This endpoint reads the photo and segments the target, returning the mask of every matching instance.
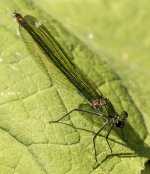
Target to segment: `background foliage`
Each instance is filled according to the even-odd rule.
[[[78,0],[74,1],[60,0],[51,1],[45,0],[33,1],[11,0],[0,0],[0,7],[1,14],[0,19],[1,38],[0,57],[0,143],[0,169],[1,173],[50,173],[94,173],[140,173],[144,167],[144,163],[150,156],[150,141],[149,134],[150,130],[149,107],[150,92],[149,69],[150,65],[149,56],[150,35],[149,28],[150,23],[149,1],[145,0],[124,0],[120,1]],[[98,152],[98,158],[100,162],[104,161],[98,168],[93,169],[94,163],[92,139],[93,134],[64,125],[49,125],[48,121],[56,119],[68,111],[84,102],[82,98],[76,93],[60,87],[44,75],[33,61],[27,51],[21,39],[17,34],[18,25],[12,21],[12,14],[15,9],[24,15],[29,14],[34,16],[44,23],[49,29],[51,28],[55,36],[62,44],[69,54],[73,55],[77,64],[94,80],[106,96],[111,100],[119,113],[123,108],[129,112],[129,122],[125,129],[125,136],[127,140],[123,142],[119,131],[115,130],[111,135],[113,151],[114,155],[105,160],[106,156],[111,154],[104,138],[99,137],[97,142]],[[67,122],[77,127],[86,128],[91,131],[96,131],[100,125],[96,122],[95,124],[95,118],[87,119],[85,115],[74,114]],[[59,21],[54,21],[51,15]],[[106,65],[103,60],[107,61]],[[102,134],[106,134],[105,130]]]

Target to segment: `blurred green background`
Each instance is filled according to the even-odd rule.
[[[11,1],[9,0],[1,0],[0,3],[1,38],[1,58],[6,57],[6,65],[14,59],[12,55],[17,49],[21,50],[25,50],[21,40],[17,38],[16,32],[17,24],[12,22],[12,14],[15,10],[23,12],[24,15],[29,14],[33,15],[36,14],[36,9],[40,9],[43,14],[52,15],[57,20],[69,31],[77,36],[77,38],[85,43],[94,51],[98,54],[107,62],[108,66],[120,76],[122,84],[126,86],[128,91],[143,117],[145,122],[140,124],[145,124],[148,132],[150,132],[150,128],[149,123],[150,123],[149,110],[150,106],[149,102],[150,98],[150,83],[149,79],[150,75],[150,31],[149,32],[150,24],[150,2],[147,0],[124,0],[120,1],[118,0],[114,1],[102,0],[75,0],[77,1],[69,0],[34,0],[30,1],[16,0]],[[12,160],[14,160],[13,155],[13,151],[9,152],[6,150],[1,153],[1,161],[3,161],[3,156],[6,152],[8,156],[12,156]],[[136,173],[140,173],[142,169],[143,163],[138,162]],[[0,109],[0,114],[6,110],[6,115],[8,114],[6,109],[2,104]],[[9,171],[3,167],[3,173],[11,173],[12,170]],[[22,59],[29,53],[23,51]],[[15,152],[18,153],[18,148],[14,145]],[[118,167],[118,174],[123,167],[122,166]],[[47,173],[47,171],[42,170],[38,173]],[[11,40],[10,35],[12,35],[16,38]],[[96,170],[92,173],[98,173],[101,171]],[[15,108],[15,105],[12,105],[10,110]],[[1,92],[1,101],[3,101],[3,96]],[[24,174],[26,170],[22,169],[22,173]],[[28,163],[29,162],[23,159],[24,163]],[[56,173],[56,171],[52,169],[52,173]],[[8,80],[13,81],[10,76]],[[31,165],[35,166],[33,160]],[[101,173],[105,171],[102,167]],[[127,173],[125,169],[122,173]],[[40,147],[37,152],[40,153]],[[4,121],[0,123],[4,125]],[[42,167],[43,167],[47,163],[44,163]],[[114,167],[113,164],[109,168]],[[122,164],[127,168],[126,164]],[[22,155],[20,152],[20,159]],[[4,129],[3,125],[1,129]],[[6,125],[6,131],[8,128]],[[43,156],[45,155],[43,151]],[[13,75],[17,75],[17,73]],[[3,87],[2,82],[1,85]],[[23,148],[25,147],[18,147]]]

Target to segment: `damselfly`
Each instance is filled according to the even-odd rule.
[[[58,122],[73,112],[76,111],[93,114],[98,116],[105,117],[106,121],[95,134],[93,138],[94,153],[96,162],[97,162],[96,140],[96,138],[102,130],[102,129],[108,125],[110,126],[109,130],[106,137],[107,142],[112,153],[112,150],[108,140],[109,135],[114,125],[115,127],[123,128],[127,119],[128,115],[127,111],[122,111],[120,115],[116,112],[113,106],[109,100],[103,96],[101,92],[92,80],[87,77],[80,69],[77,65],[72,62],[70,57],[43,24],[41,24],[38,20],[33,17],[28,15],[24,17],[19,13],[15,12],[13,15],[19,24],[19,28],[21,36],[27,48],[33,59],[36,63],[47,76],[50,74],[48,72],[51,65],[52,64],[60,71],[77,90],[88,102],[98,112],[93,112],[80,109],[74,109],[57,120],[52,122]],[[101,110],[105,106],[108,115],[104,115],[101,111]],[[34,50],[33,48],[34,45]]]

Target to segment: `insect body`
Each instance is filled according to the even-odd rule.
[[[33,17],[28,15],[24,17],[19,13],[15,12],[14,17],[19,24],[19,29],[23,40],[27,48],[33,59],[43,72],[48,76],[49,74],[48,72],[52,64],[60,71],[77,90],[93,107],[97,112],[92,112],[79,109],[74,109],[57,120],[52,122],[58,122],[68,115],[75,111],[89,113],[100,116],[105,117],[106,121],[102,127],[96,132],[93,138],[93,142],[95,158],[97,163],[97,153],[95,143],[96,138],[98,135],[106,125],[109,125],[110,127],[106,137],[107,142],[112,152],[111,146],[108,141],[108,137],[114,125],[115,127],[123,128],[127,119],[128,115],[127,111],[123,111],[120,115],[116,112],[113,106],[109,100],[103,96],[101,92],[93,81],[86,76],[78,66],[71,61],[71,59],[62,47],[56,40],[46,27]],[[101,107],[105,107],[108,112],[106,116],[101,113]],[[35,48],[37,49],[32,49]]]

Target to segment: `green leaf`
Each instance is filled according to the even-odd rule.
[[[97,54],[96,50],[88,47],[92,47],[92,43],[87,42],[89,46],[82,42],[80,38],[76,36],[65,28],[65,22],[61,23],[51,17],[47,8],[50,5],[48,1],[42,1],[38,5],[37,1],[28,1],[24,2],[18,0],[14,2],[2,0],[1,27],[1,37],[0,76],[0,153],[0,169],[1,173],[5,173],[9,174],[14,173],[30,174],[34,173],[38,174],[45,173],[61,174],[70,173],[76,174],[99,173],[140,173],[143,167],[145,159],[149,159],[150,155],[150,149],[148,145],[150,141],[149,135],[145,125],[145,118],[141,108],[136,106],[138,98],[131,97],[133,89],[131,87],[131,95],[129,95],[130,90],[129,86],[125,87],[121,84],[124,83],[112,68],[117,67],[116,63],[113,61],[106,63],[102,60],[105,58]],[[63,87],[52,81],[50,81],[34,62],[25,47],[21,39],[17,34],[18,24],[12,21],[12,9],[15,9],[24,15],[29,14],[34,16],[44,23],[68,53],[73,55],[74,61],[95,82],[106,97],[110,99],[119,114],[123,110],[127,110],[129,114],[128,122],[123,130],[125,135],[125,142],[119,129],[115,128],[110,135],[110,143],[113,150],[112,155],[104,137],[107,133],[107,130],[103,130],[102,135],[97,138],[96,144],[98,152],[98,159],[101,164],[94,170],[95,161],[93,151],[93,147],[92,138],[94,134],[81,129],[88,130],[95,133],[103,123],[92,116],[90,117],[78,113],[74,113],[67,119],[67,123],[73,125],[74,127],[67,126],[63,124],[49,124],[48,122],[52,120],[56,120],[74,108],[78,108],[85,103],[84,99],[78,93]],[[127,76],[121,74],[127,81]],[[84,1],[77,1],[79,5]],[[100,24],[96,24],[97,30]],[[120,69],[124,65],[120,64]],[[74,9],[73,6],[68,10]],[[116,72],[124,72],[120,70]],[[112,57],[110,60],[114,60]]]

